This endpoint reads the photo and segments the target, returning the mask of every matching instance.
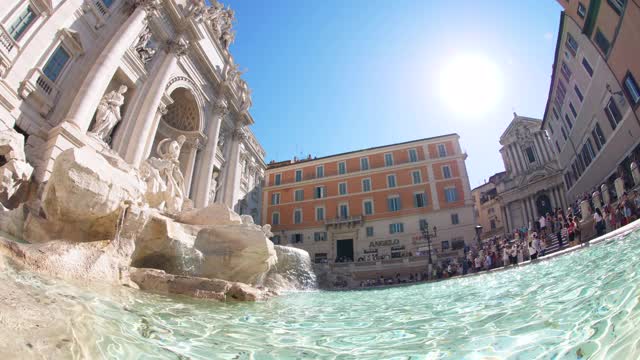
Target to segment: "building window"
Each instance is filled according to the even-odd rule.
[[[385,166],[392,166],[393,164],[393,155],[390,153],[386,153],[385,155],[384,153]]]
[[[362,190],[363,192],[367,192],[371,191],[371,180],[367,178],[362,180]]]
[[[578,44],[577,42],[570,33],[567,32],[566,44],[565,44],[567,48],[573,55],[574,56],[576,55],[578,48]]]
[[[373,207],[373,201],[371,200],[366,200],[364,201],[363,202],[363,214],[366,215],[373,215],[374,210]]]
[[[420,231],[422,231],[426,229],[428,224],[426,219],[420,219],[419,222],[419,227]]]
[[[439,157],[446,157],[447,155],[447,151],[445,145],[446,144],[439,144],[437,145]]]
[[[113,3],[114,0],[102,0],[103,4],[108,8],[110,8]]]
[[[624,87],[630,99],[632,104],[637,105],[640,101],[640,89],[637,83],[631,73],[627,73],[623,81]]]
[[[496,228],[496,222],[493,218],[491,221],[490,219],[490,226],[491,230],[495,230]]]
[[[459,217],[457,213],[453,213],[455,214],[451,214],[451,222],[454,226],[455,225],[459,224]]]
[[[553,107],[552,110],[554,115],[557,121],[559,119],[559,115],[555,107]]]
[[[292,244],[303,243],[303,234],[297,233],[291,235],[291,242]]]
[[[294,197],[295,201],[303,201],[304,199],[304,191],[303,189],[299,189],[294,191]]]
[[[400,211],[401,207],[400,197],[399,196],[396,196],[388,198],[388,210],[392,212],[399,211]]]
[[[47,62],[43,69],[43,73],[53,82],[55,82],[66,65],[70,59],[69,53],[60,45],[53,53]]]
[[[552,135],[554,134],[554,131],[550,121],[546,123],[548,124],[547,125]]]
[[[426,199],[426,195],[424,192],[414,193],[414,205],[416,208],[420,208],[425,207],[427,203]]]
[[[315,198],[318,199],[326,197],[326,193],[325,188],[324,186],[316,186],[315,189]]]
[[[577,13],[580,17],[580,18],[584,19],[586,15],[586,7],[580,2],[578,2],[578,6]]]
[[[610,43],[609,41],[600,30],[598,28],[594,37],[594,41],[599,48],[600,48],[603,53],[603,54],[607,55],[610,48]]]
[[[566,113],[565,116],[565,120],[567,124],[569,129],[572,129],[573,125],[571,120],[570,119]]]
[[[561,73],[569,83],[571,76],[572,73],[567,64],[563,61],[561,65]]]
[[[529,163],[534,163],[535,161],[535,155],[532,147],[527,147],[525,150],[525,152],[527,156]]]
[[[280,204],[280,193],[272,193],[271,199],[271,203],[272,205],[276,205]]]
[[[360,159],[360,169],[364,171],[369,169],[369,163],[368,158],[365,157]]]
[[[294,224],[301,224],[303,220],[303,216],[302,209],[295,209],[294,212]]]
[[[561,130],[563,137],[564,140],[567,141],[567,135],[564,127],[561,127]]]
[[[366,236],[369,237],[373,237],[374,235],[374,227],[368,226],[370,227],[366,227]]]
[[[558,155],[561,151],[561,149],[559,145],[558,141],[555,141],[555,144],[557,149]]]
[[[590,64],[586,58],[587,57],[583,57],[582,62],[582,64],[585,70],[591,78],[593,75],[593,69]]]
[[[450,167],[446,165],[444,166],[442,166],[442,170],[443,178],[448,179],[452,177]]]
[[[422,182],[421,179],[421,172],[418,170],[416,170],[412,172],[412,176],[413,184],[419,184]]]
[[[338,172],[340,175],[345,174],[346,174],[346,162],[343,161],[338,163]]]
[[[447,203],[449,203],[454,202],[458,200],[458,196],[457,189],[455,188],[447,188],[449,189],[445,189],[444,194],[445,192],[445,199]]]
[[[417,150],[415,149],[410,149],[408,150],[409,154],[409,161],[412,162],[417,162],[418,160]]]
[[[344,182],[338,184],[339,190],[339,195],[346,195],[347,193],[347,184]]]
[[[324,177],[324,165],[321,165],[316,167],[316,176],[317,178],[321,178]]]
[[[272,213],[271,225],[279,225],[280,221],[280,214],[277,212],[273,212],[275,213]]]
[[[618,15],[622,15],[622,13],[624,9],[626,0],[607,0],[608,3]]]
[[[314,241],[326,241],[327,239],[327,232],[321,231],[323,232],[314,232]]]
[[[570,101],[569,106],[574,118],[577,118],[577,112],[575,108],[571,102]]]
[[[10,25],[8,30],[11,37],[15,40],[19,40],[24,33],[34,21],[37,17],[31,6],[27,6],[25,9],[13,23],[14,24]]]
[[[324,207],[317,207],[316,210],[316,221],[324,221],[325,218],[324,211],[325,210]]]
[[[281,174],[275,174],[274,179],[275,186],[276,185],[280,185],[281,183]]]
[[[295,181],[298,182],[302,181],[303,177],[303,171],[301,170],[296,170],[295,173]]]
[[[610,98],[604,111],[607,117],[612,129],[615,129],[622,119],[622,115],[619,110],[613,99],[614,98]]]
[[[581,102],[583,101],[584,97],[577,85],[578,84],[574,85],[574,90],[576,94],[580,101]]]
[[[395,175],[392,174],[387,176],[387,184],[389,188],[395,188],[396,186],[396,179]]]
[[[274,235],[271,239],[272,243],[276,245],[280,245],[281,243],[281,239],[280,235]]]
[[[447,250],[450,248],[450,244],[449,241],[443,241],[442,240],[441,245],[442,250]]]
[[[598,151],[600,151],[606,142],[606,139],[598,122],[597,124],[596,122],[595,126],[592,131],[592,135],[596,144]]]
[[[339,207],[339,213],[341,218],[345,219],[349,217],[349,211],[348,204],[340,204]]]
[[[404,228],[403,223],[393,223],[389,225],[389,233],[392,234],[398,233],[402,233],[404,232]]]

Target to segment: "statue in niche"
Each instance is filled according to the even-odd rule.
[[[220,187],[220,183],[218,179],[220,175],[220,171],[219,170],[215,170],[212,174],[208,203],[209,204],[211,204],[215,202],[216,196],[218,192]]]
[[[109,141],[112,130],[121,119],[121,114],[120,109],[124,102],[124,94],[128,90],[127,86],[121,85],[117,91],[112,91],[108,93],[101,99],[96,111],[96,115],[95,124],[89,133],[97,138],[105,142]]]
[[[134,48],[138,54],[139,57],[145,64],[152,59],[155,54],[156,51],[157,50],[147,46],[149,42],[152,35],[151,29],[147,26],[139,36]]]
[[[248,86],[247,82],[242,79],[240,79],[240,86],[241,110],[244,111],[248,111],[252,104],[251,94],[251,90]]]
[[[225,140],[226,134],[225,132],[221,130],[219,134],[218,143],[217,141],[217,146],[220,150],[224,149]]]
[[[157,171],[164,185],[154,184],[164,189],[162,195],[162,199],[164,202],[164,207],[167,212],[173,214],[179,213],[182,209],[185,201],[184,178],[180,168],[179,156],[182,147],[186,139],[185,135],[181,135],[175,140],[168,138],[164,139],[158,143],[156,150],[160,158],[153,157],[147,160],[148,165]],[[151,180],[147,175],[147,186],[149,186],[149,180],[158,181],[154,175]]]

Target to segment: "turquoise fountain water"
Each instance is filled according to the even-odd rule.
[[[304,292],[290,293],[263,303],[220,303],[159,296],[128,289],[88,288],[46,279],[7,268],[0,275],[0,301],[6,305],[0,308],[0,349],[16,349],[23,351],[19,358],[37,357],[43,353],[60,357],[94,358],[239,359],[351,358],[388,359],[636,359],[640,356],[640,231],[624,237],[613,239],[555,259],[517,269],[430,284],[382,290],[339,292]],[[7,293],[29,296],[29,304],[16,300],[22,308],[9,316],[23,316],[35,322],[49,320],[56,325],[50,334],[51,341],[25,338],[8,326],[16,322],[7,321]]]

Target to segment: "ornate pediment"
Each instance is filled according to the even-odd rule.
[[[514,142],[522,143],[528,141],[533,141],[533,134],[540,130],[542,120],[519,116],[514,113],[514,118],[500,137],[500,144],[504,146]]]

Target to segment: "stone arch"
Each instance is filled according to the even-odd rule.
[[[165,93],[175,102],[167,107],[167,113],[163,118],[170,119],[166,116],[173,111],[177,113],[175,115],[185,114],[194,116],[188,120],[176,120],[179,122],[174,124],[178,126],[185,125],[188,129],[178,127],[176,129],[184,131],[193,131],[204,132],[204,111],[206,104],[205,99],[199,88],[190,78],[182,76],[175,76],[166,85]],[[185,102],[189,104],[194,106],[185,107]]]

